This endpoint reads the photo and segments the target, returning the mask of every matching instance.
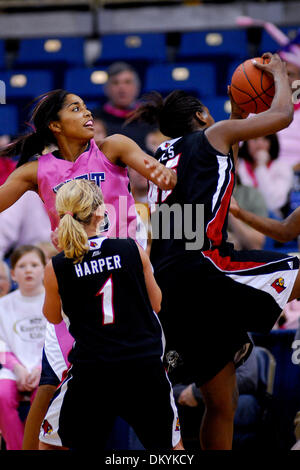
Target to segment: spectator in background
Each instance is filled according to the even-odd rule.
[[[34,245],[43,242],[50,242],[51,236],[51,228],[49,219],[43,204],[38,195],[32,191],[27,191],[22,197],[11,206],[0,214],[0,258],[4,258],[15,248],[21,245],[28,244]]]
[[[164,142],[170,140],[170,138],[162,134],[160,130],[158,129],[154,129],[148,133],[146,137],[146,147],[148,151],[155,155],[156,152],[159,146]]]
[[[96,142],[101,141],[106,137],[107,137],[107,128],[105,123],[102,119],[96,118],[94,118],[94,138]]]
[[[265,236],[240,220],[236,218],[229,212],[228,225],[228,241],[232,242],[237,250],[246,249],[246,250],[259,249],[263,249],[265,241]],[[237,174],[235,187],[233,193],[234,198],[238,201],[239,206],[263,217],[267,217],[268,213],[266,205],[263,196],[257,188],[245,185],[241,183],[239,175]],[[238,172],[238,163],[235,170]]]
[[[148,152],[145,141],[147,135],[153,128],[148,124],[137,122],[126,123],[127,117],[137,108],[138,104],[137,99],[139,95],[141,86],[138,74],[130,64],[123,62],[115,62],[107,69],[108,79],[105,88],[105,93],[108,100],[102,107],[93,110],[93,115],[96,120],[99,119],[103,121],[106,127],[108,136],[114,134],[121,134],[129,137],[137,143],[144,151]],[[128,168],[129,175],[132,192],[137,202],[142,202],[146,199],[148,187],[146,179],[130,168]]]
[[[0,299],[0,339],[4,348],[4,354],[1,360],[3,366],[0,372],[0,428],[6,443],[7,450],[21,450],[24,430],[24,425],[19,416],[18,407],[23,393],[28,394],[32,401],[39,382],[41,370],[42,350],[45,338],[46,320],[42,312],[44,297],[44,288],[43,283],[45,260],[43,252],[37,247],[30,245],[20,247],[14,251],[11,257],[12,275],[13,280],[18,284],[18,288]]]
[[[284,162],[278,159],[279,151],[278,137],[274,134],[264,137],[260,137],[255,139],[251,139],[243,143],[239,151],[239,164],[238,173],[242,184],[255,187],[260,191],[264,198],[268,211],[279,217],[283,217],[282,209],[288,202],[288,198],[293,182],[293,173],[290,167]]]
[[[6,180],[10,173],[14,170],[16,166],[16,162],[11,159],[12,158],[5,157],[1,157],[0,160],[0,185],[2,185]],[[2,135],[1,137],[0,135],[0,148],[4,147],[10,143],[10,136],[6,135]]]
[[[300,171],[300,140],[299,136],[300,122],[300,94],[299,85],[295,87],[296,83],[295,82],[300,80],[300,57],[299,60],[299,64],[288,62],[286,64],[289,80],[295,98],[297,98],[294,103],[294,117],[292,123],[285,129],[277,133],[280,146],[279,159],[287,164],[296,171]]]
[[[145,149],[145,140],[146,136],[152,127],[146,124],[136,122],[125,124],[126,120],[132,112],[138,107],[138,103],[137,99],[139,95],[141,86],[139,77],[137,73],[130,64],[123,62],[115,62],[107,69],[108,79],[105,88],[105,93],[108,100],[102,107],[93,110],[93,116],[104,121],[107,128],[107,135],[110,135],[119,133],[127,136],[134,140],[144,151]]]
[[[7,263],[4,261],[0,259],[0,297],[2,297],[9,293],[11,288],[11,282],[10,271]]]

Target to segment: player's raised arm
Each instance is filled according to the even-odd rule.
[[[162,189],[172,189],[176,186],[177,178],[176,173],[172,170],[167,168],[156,160],[156,159],[142,151],[142,149],[131,139],[123,135],[115,134],[105,139],[101,146],[101,151],[114,163],[120,162],[124,165],[128,166],[134,169],[146,178],[154,183]]]
[[[238,204],[236,200],[232,197],[230,208],[230,212],[237,218],[263,234],[280,242],[285,243],[294,239],[300,234],[300,207],[298,208],[284,220],[280,221],[266,217],[260,216],[241,208]]]
[[[9,176],[3,185],[0,186],[0,212],[1,212],[9,207],[13,204],[28,190],[37,191],[37,161],[33,161],[25,164],[13,171]]]
[[[273,75],[275,86],[275,94],[271,106],[267,111],[251,116],[246,119],[221,121],[213,125],[206,131],[206,135],[210,143],[217,149],[226,154],[229,150],[236,142],[243,141],[275,133],[289,125],[293,118],[293,106],[291,92],[285,65],[281,60],[277,54],[272,55],[267,53],[263,56],[270,59],[269,64],[256,64],[257,67]]]

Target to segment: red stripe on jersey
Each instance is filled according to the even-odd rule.
[[[268,264],[264,262],[244,261],[235,261],[230,258],[230,256],[221,256],[217,248],[213,250],[202,251],[202,253],[205,257],[210,259],[216,266],[218,268],[222,271],[227,271],[231,272],[244,270],[251,269]]]
[[[206,232],[208,237],[212,242],[212,246],[217,246],[221,244],[222,238],[222,231],[227,213],[229,205],[234,183],[234,176],[232,172],[230,176],[230,181],[227,187],[221,200],[219,208],[213,220],[209,222],[208,227]]]

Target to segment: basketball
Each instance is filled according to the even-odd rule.
[[[243,110],[249,113],[257,114],[267,110],[271,105],[274,96],[275,90],[273,76],[258,68],[252,63],[253,59],[249,59],[240,64],[234,71],[231,82],[231,94],[236,104]],[[255,60],[259,63],[269,63],[269,58],[256,57]]]

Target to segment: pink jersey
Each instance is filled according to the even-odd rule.
[[[127,168],[122,167],[114,164],[101,152],[93,139],[91,139],[89,148],[78,157],[75,162],[71,162],[58,157],[51,153],[40,156],[38,162],[38,182],[39,194],[45,205],[51,224],[52,231],[58,226],[59,220],[55,206],[55,195],[59,188],[65,183],[71,180],[82,178],[95,181],[101,188],[105,202],[107,215],[106,226],[103,230],[106,236],[117,237],[127,237],[136,238],[136,228],[137,224],[136,217],[135,202],[133,197],[128,190],[129,181]]]

